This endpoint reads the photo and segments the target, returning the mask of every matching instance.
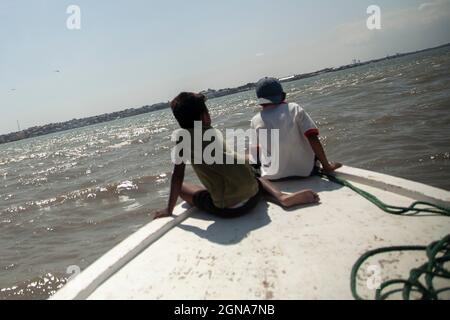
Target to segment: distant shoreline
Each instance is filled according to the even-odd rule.
[[[152,112],[164,109],[169,108],[169,102],[164,103],[159,103],[149,106],[148,105],[138,108],[131,108],[120,111],[79,119],[73,119],[69,121],[48,124],[41,126],[35,126],[21,131],[0,135],[0,144],[8,143],[26,139],[88,126],[106,122]],[[359,62],[335,68],[327,68],[317,71],[309,73],[294,75],[280,79],[281,82],[290,82],[313,77],[323,74],[340,71],[365,65],[398,58],[419,53],[435,50],[450,46],[450,43],[435,47],[406,53],[398,53],[395,55],[363,62]],[[248,83],[245,85],[234,88],[229,88],[217,90],[209,89],[201,92],[210,99],[217,98],[233,94],[251,90],[255,88],[256,83]]]

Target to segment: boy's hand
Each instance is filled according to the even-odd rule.
[[[154,217],[154,220],[167,217],[171,217],[172,215],[167,208],[164,209],[160,210],[159,209],[156,213]]]
[[[341,165],[343,164],[339,163],[329,162],[326,156],[325,152],[318,136],[317,135],[313,135],[308,137],[308,139],[313,150],[317,158],[320,162],[322,164],[323,170],[325,173],[329,173],[333,172],[343,166]]]
[[[327,164],[329,165],[323,167],[324,172],[329,173],[333,172],[338,169],[342,167],[343,165],[341,163],[337,163],[331,162]]]

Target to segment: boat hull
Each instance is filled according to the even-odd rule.
[[[221,219],[182,204],[176,208],[176,217],[159,220],[150,223],[111,250],[53,296],[52,299],[225,299],[352,299],[350,287],[350,277],[352,266],[359,257],[369,250],[381,247],[403,245],[426,245],[450,233],[450,218],[441,216],[397,216],[386,213],[351,190],[318,177],[277,183],[282,191],[290,192],[305,188],[317,191],[322,199],[319,205],[299,207],[288,211],[262,201],[255,210],[242,218],[231,220]],[[344,167],[338,175],[380,198],[385,203],[408,207],[413,201],[424,200],[448,206],[450,202],[450,192],[410,181],[359,169]],[[427,261],[423,252],[391,253],[372,258],[362,268],[358,278],[358,287],[362,297],[371,298],[375,292],[374,283],[394,277],[407,277],[410,270]]]

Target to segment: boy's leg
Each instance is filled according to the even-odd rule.
[[[262,178],[258,178],[263,188],[264,194],[267,200],[283,207],[288,208],[298,205],[301,205],[317,203],[320,201],[319,195],[311,190],[304,190],[291,194],[287,194],[280,191],[270,182],[266,179]]]
[[[181,192],[180,197],[185,201],[192,206],[194,206],[193,198],[195,194],[199,193],[198,192],[206,190],[205,188],[200,186],[188,183],[183,183]]]

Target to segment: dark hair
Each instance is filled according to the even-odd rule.
[[[208,110],[205,103],[205,97],[204,95],[187,92],[182,92],[171,102],[171,106],[173,113],[181,128],[186,129],[194,128],[194,121],[202,121],[202,114]]]

